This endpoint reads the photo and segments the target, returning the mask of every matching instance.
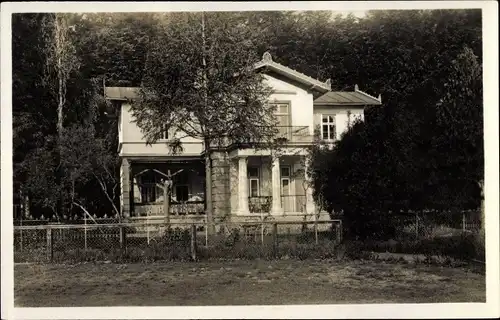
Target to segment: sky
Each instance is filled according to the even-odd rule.
[[[342,15],[346,16],[350,13],[351,13],[355,16],[359,18],[361,18],[365,16],[367,11],[340,11],[332,10],[332,13],[337,14],[337,13],[341,13]]]

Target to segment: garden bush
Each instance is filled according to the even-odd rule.
[[[474,259],[484,261],[485,254],[484,247],[484,235],[478,234],[471,234],[463,233],[458,235],[454,235],[449,237],[437,237],[418,240],[403,240],[397,241],[393,240],[385,241],[350,241],[346,247],[346,253],[349,257],[354,258],[363,256],[363,251],[383,252],[413,254],[423,254],[429,256],[446,256],[462,260],[469,260]]]

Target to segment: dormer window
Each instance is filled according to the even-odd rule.
[[[322,134],[322,139],[325,140],[329,141],[333,141],[336,139],[336,135],[335,116],[333,115],[322,115],[322,124],[321,128]]]

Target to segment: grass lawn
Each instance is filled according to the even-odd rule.
[[[378,262],[358,262],[298,261],[291,260],[271,261],[221,261],[192,263],[186,262],[176,262],[144,264],[118,264],[88,263],[72,265],[51,265],[19,264],[15,265],[15,307],[133,306],[215,305],[280,304],[387,303],[485,302],[485,276],[468,269]]]

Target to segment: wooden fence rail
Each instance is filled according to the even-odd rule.
[[[132,242],[147,236],[147,244],[150,245],[150,240],[156,236],[150,236],[150,231],[144,232],[144,228],[158,227],[158,230],[151,232],[159,236],[169,230],[175,234],[176,230],[185,229],[181,233],[188,234],[189,242],[185,244],[192,260],[197,260],[199,230],[199,226],[206,226],[206,223],[177,223],[173,222],[167,225],[163,222],[154,222],[150,223],[124,223],[89,225],[65,225],[55,224],[32,226],[15,226],[14,230],[19,238],[20,251],[27,250],[28,245],[23,239],[30,240],[32,244],[45,232],[45,239],[46,260],[50,262],[54,261],[54,248],[61,250],[75,247],[75,241],[77,246],[82,246],[83,239],[83,248],[86,252],[90,247],[88,242],[99,241],[101,247],[106,246],[113,247],[118,245],[122,254],[126,254],[128,246],[133,246]],[[319,244],[318,235],[319,225],[331,224],[335,231],[335,241],[341,242],[342,220],[327,220],[322,221],[306,222],[302,221],[294,222],[282,222],[266,221],[217,224],[221,227],[222,233],[231,233],[234,229],[243,230],[255,229],[261,236],[261,244],[264,245],[265,239],[270,234],[273,254],[277,253],[279,243],[279,226],[297,226],[298,234],[302,234],[304,225],[313,226],[315,244]],[[206,232],[204,247],[209,248],[211,243]],[[288,229],[288,236],[290,236],[290,229]],[[264,229],[268,230],[264,236]],[[77,233],[68,232],[72,230]],[[112,230],[112,235],[108,232]],[[97,229],[101,231],[96,233]],[[175,227],[183,227],[178,229]]]

